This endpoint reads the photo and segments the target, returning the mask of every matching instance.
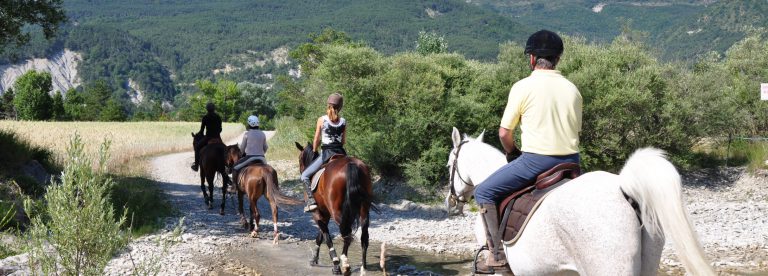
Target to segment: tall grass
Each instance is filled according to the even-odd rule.
[[[176,214],[177,210],[171,205],[163,191],[157,186],[155,181],[151,179],[147,159],[146,157],[133,159],[116,167],[110,175],[115,184],[111,188],[110,192],[112,203],[117,214],[126,213],[128,222],[124,227],[130,227],[133,236],[139,236],[155,232],[156,230],[161,229],[165,226],[162,219]]]
[[[274,120],[275,130],[276,128],[275,136],[268,141],[269,145],[269,150],[266,157],[270,160],[297,160],[298,156],[298,151],[294,143],[299,141],[303,146],[306,142],[311,141],[312,137],[309,137],[303,132],[305,128],[314,128],[314,125],[308,126],[304,126],[303,121],[295,119],[291,117],[281,117]]]
[[[730,146],[727,150],[726,154],[729,165],[742,165],[747,167],[748,171],[753,172],[762,169],[768,169],[768,165],[765,163],[768,159],[768,142],[764,141],[733,140]]]
[[[106,165],[112,168],[119,164],[138,157],[161,153],[188,150],[192,149],[192,141],[190,133],[198,131],[200,124],[192,122],[61,122],[22,121],[0,120],[0,130],[7,129],[16,133],[16,138],[28,141],[31,146],[42,148],[50,151],[58,162],[65,160],[66,154],[67,142],[75,133],[79,134],[84,144],[89,145],[97,145],[104,140],[112,140],[112,154]],[[225,141],[237,136],[243,131],[243,125],[236,123],[225,123],[223,126],[222,137]],[[86,153],[89,157],[97,155],[95,147],[87,147]]]

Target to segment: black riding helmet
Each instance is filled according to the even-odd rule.
[[[206,110],[209,112],[214,112],[215,110],[215,104],[211,102],[208,102],[206,105]]]
[[[557,57],[561,55],[564,49],[562,39],[554,32],[547,30],[540,30],[531,35],[527,40],[524,53],[527,54],[531,54],[540,57]]]

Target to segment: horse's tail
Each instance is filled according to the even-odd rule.
[[[638,202],[642,224],[650,235],[657,236],[663,235],[671,238],[679,258],[691,275],[716,275],[707,261],[682,200],[681,191],[681,177],[675,168],[666,158],[665,154],[662,150],[651,148],[644,148],[633,153],[619,175],[625,180],[621,182],[620,187],[626,195]]]
[[[359,222],[360,208],[365,204],[371,207],[372,197],[368,192],[363,185],[363,181],[370,182],[370,178],[366,179],[358,164],[351,160],[347,165],[346,178],[346,190],[345,197],[342,209],[342,214],[341,223],[339,227],[341,236],[347,236],[351,234],[352,230]]]
[[[303,204],[303,201],[297,199],[286,195],[281,192],[278,185],[278,178],[276,170],[270,167],[266,167],[269,169],[269,174],[265,176],[266,191],[266,195],[270,202],[277,204],[295,205],[299,205]]]

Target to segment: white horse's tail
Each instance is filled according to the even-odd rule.
[[[681,189],[681,177],[675,168],[666,158],[665,154],[662,150],[651,148],[646,148],[635,151],[629,159],[619,175],[625,179],[620,185],[622,190],[639,204],[642,223],[650,235],[663,235],[671,239],[680,260],[691,275],[715,275],[704,254],[690,220],[686,209],[682,202]]]

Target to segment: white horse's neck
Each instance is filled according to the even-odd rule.
[[[478,185],[486,179],[493,173],[501,167],[506,164],[506,158],[499,150],[481,141],[473,140],[463,146],[463,148],[460,153],[458,165],[458,170],[463,173],[466,172],[466,178],[469,178],[469,184]]]

